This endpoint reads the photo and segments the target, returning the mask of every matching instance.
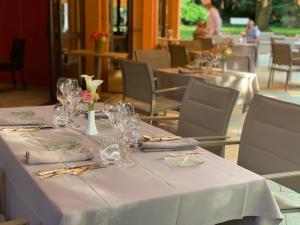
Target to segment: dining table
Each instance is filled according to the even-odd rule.
[[[82,57],[90,57],[94,58],[94,72],[96,76],[97,79],[101,79],[101,70],[102,60],[103,58],[114,59],[126,58],[128,57],[128,53],[122,52],[109,52],[111,51],[105,52],[96,52],[91,50],[83,49],[77,49],[73,50],[65,52],[65,54],[77,56],[78,58],[78,70],[81,75],[82,73],[82,63],[81,61]]]
[[[186,68],[164,68],[155,70],[155,75],[157,78],[157,85],[158,89],[170,88],[180,86],[187,86],[189,82],[192,78],[203,80],[205,82],[213,84],[219,86],[227,87],[235,89],[239,91],[239,95],[236,105],[243,105],[243,112],[246,112],[251,102],[254,95],[259,93],[259,85],[257,77],[255,73],[242,72],[240,71],[227,70],[223,72],[219,69],[215,68],[211,71],[205,68],[203,70],[199,70],[193,71]],[[177,101],[182,101],[185,93],[185,89],[174,92],[164,93],[164,97],[170,98]]]
[[[75,128],[69,127],[64,127],[30,131],[0,132],[0,165],[6,172],[7,181],[6,192],[6,216],[10,219],[22,217],[26,217],[32,225],[158,225],[211,225],[215,224],[278,225],[282,220],[282,215],[271,191],[266,181],[263,177],[209,152],[199,147],[191,151],[204,162],[197,167],[187,168],[171,168],[162,160],[171,153],[164,151],[152,152],[142,152],[138,146],[132,147],[128,156],[136,164],[131,167],[122,167],[117,164],[98,169],[90,170],[77,176],[70,174],[61,175],[47,180],[41,180],[36,171],[75,166],[100,162],[99,152],[104,137],[114,134],[108,121],[102,120],[97,121],[98,134],[94,136],[85,135],[84,130],[88,120],[80,116],[80,126]],[[67,143],[68,137],[93,151],[94,157],[91,161],[28,165],[25,160],[25,154],[29,151],[50,151],[42,140],[42,136],[47,143],[57,136]],[[30,122],[51,123],[53,106],[36,106],[38,107],[0,108],[0,125],[11,123],[15,125],[21,122],[30,124]],[[142,122],[141,127],[141,134],[150,136],[157,135],[171,135],[166,131]],[[54,144],[55,148],[60,148],[59,143],[57,139]]]

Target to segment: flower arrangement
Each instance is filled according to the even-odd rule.
[[[94,109],[94,104],[99,98],[97,91],[98,86],[99,86],[104,82],[101,80],[92,80],[93,76],[84,75],[80,75],[85,79],[86,86],[86,90],[81,93],[82,101],[88,103],[88,109],[89,111],[93,111]]]
[[[218,53],[219,57],[223,60],[227,60],[228,58],[232,53],[232,51],[229,45],[227,44],[220,44],[218,47]]]
[[[91,38],[91,39],[95,41],[96,42],[100,41],[102,42],[106,42],[108,38],[108,34],[100,32],[94,31],[93,33],[92,31]]]
[[[108,34],[99,32],[96,32],[96,31],[91,34],[91,39],[94,40],[94,49],[96,53],[103,52],[104,50],[104,43],[107,42],[108,38]]]

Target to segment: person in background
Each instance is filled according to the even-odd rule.
[[[261,33],[259,29],[255,24],[253,20],[249,20],[247,26],[246,31],[242,32],[241,35],[245,38],[247,43],[258,43],[260,39],[260,35]]]
[[[208,16],[206,26],[206,35],[208,36],[221,35],[222,20],[220,16],[219,12],[212,4],[211,0],[202,0],[202,3],[204,7],[208,10]]]
[[[194,32],[193,33],[194,39],[196,39],[198,37],[205,37],[206,35],[206,23],[204,22],[200,21],[196,23],[197,26]]]

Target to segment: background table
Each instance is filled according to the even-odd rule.
[[[128,53],[116,52],[111,52],[95,53],[95,52],[91,50],[77,49],[79,50],[74,50],[67,52],[66,53],[66,54],[79,56],[78,57],[78,69],[80,74],[82,74],[81,57],[93,57],[94,59],[94,72],[96,76],[97,79],[101,79],[101,72],[102,58],[108,58],[113,59],[126,58],[128,57]]]
[[[122,168],[115,166],[97,170],[89,171],[80,176],[67,175],[58,177],[51,180],[42,181],[34,174],[37,170],[78,165],[77,163],[38,165],[24,165],[24,155],[27,150],[39,150],[43,148],[40,144],[28,142],[22,133],[13,133],[11,134],[1,134],[0,143],[0,164],[7,172],[7,201],[6,210],[9,218],[27,217],[32,225],[125,225],[209,225],[236,219],[242,219],[235,222],[230,221],[230,224],[240,224],[257,225],[267,221],[269,225],[278,225],[281,220],[281,214],[264,178],[202,149],[198,148],[201,158],[205,163],[198,168],[179,170],[172,170],[161,161],[161,157],[165,156],[167,152],[149,153],[143,153],[137,149],[130,155],[137,164],[134,168]],[[98,155],[99,145],[98,146],[99,136],[112,134],[111,128],[102,125],[99,130],[99,135],[93,138],[83,135],[83,130],[72,130],[68,128],[61,128],[65,133],[70,132],[77,134],[84,140],[85,145],[93,148],[96,155]],[[52,107],[46,106],[32,108],[38,117],[42,116],[47,119],[51,118]],[[150,135],[168,134],[167,132],[143,123],[142,133]],[[0,109],[0,117],[12,110],[17,111],[22,109],[13,108],[9,109]],[[48,132],[50,137],[55,130],[45,130],[39,132]],[[82,124],[86,124],[86,120],[82,120]]]
[[[172,87],[189,85],[188,84],[191,78],[194,78],[203,80],[206,82],[220,86],[229,87],[235,89],[239,91],[239,96],[237,104],[243,104],[247,107],[251,102],[253,96],[259,92],[259,86],[256,74],[243,72],[233,71],[228,70],[224,73],[219,70],[215,70],[210,74],[205,72],[188,74],[180,73],[178,68],[167,68],[165,69],[159,69],[155,70],[155,74],[157,78],[158,89],[168,88]],[[180,91],[172,92],[164,94],[165,96],[178,101],[182,101],[185,91],[184,89]]]

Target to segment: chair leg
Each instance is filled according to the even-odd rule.
[[[271,69],[272,61],[273,61],[272,56],[272,54],[271,54],[269,59],[268,68],[269,69]]]
[[[26,90],[26,83],[25,82],[23,70],[20,70],[20,73],[23,86],[23,89]]]
[[[15,88],[16,86],[16,82],[15,77],[14,70],[11,70],[11,73],[12,81],[14,85]]]
[[[287,74],[286,82],[285,87],[285,92],[287,92],[288,88],[288,83],[290,79],[291,73],[291,71],[288,71]]]
[[[274,70],[271,68],[268,81],[267,88],[270,88],[270,84],[273,76],[274,76]]]

